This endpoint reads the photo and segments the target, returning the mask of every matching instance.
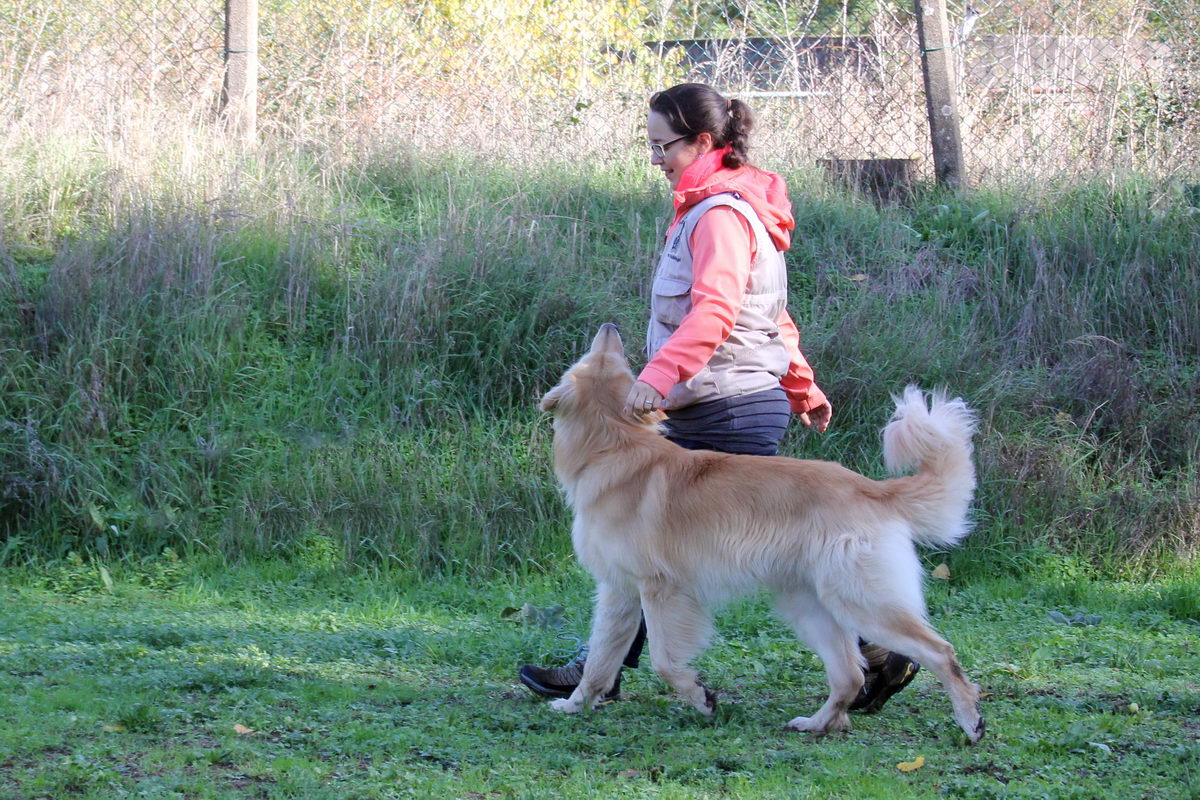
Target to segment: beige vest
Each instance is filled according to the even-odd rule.
[[[706,366],[690,379],[675,386],[667,396],[665,406],[669,409],[715,399],[739,396],[776,387],[790,365],[790,358],[775,321],[786,306],[787,286],[784,259],[751,206],[734,192],[711,196],[692,207],[670,231],[656,270],[652,286],[651,311],[647,335],[647,355],[652,358],[677,328],[692,306],[690,295],[693,277],[690,237],[701,216],[712,207],[723,205],[735,209],[749,222],[757,241],[756,256],[752,264],[748,284],[743,289],[741,308],[729,337],[715,351]]]

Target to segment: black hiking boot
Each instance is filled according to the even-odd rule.
[[[519,678],[534,694],[549,698],[567,698],[574,692],[582,678],[587,652],[585,647],[574,659],[564,666],[545,668],[530,664],[523,665],[519,671]],[[619,671],[614,686],[602,697],[602,703],[620,699],[620,686],[621,676]]]
[[[864,674],[865,682],[858,696],[848,709],[852,711],[860,711],[866,714],[872,714],[880,710],[887,700],[910,683],[920,669],[920,664],[898,653],[889,652],[879,665],[870,664]]]

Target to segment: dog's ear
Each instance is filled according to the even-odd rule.
[[[553,388],[544,395],[540,402],[540,410],[549,412],[556,408],[559,402],[568,391],[569,387],[565,381]]]

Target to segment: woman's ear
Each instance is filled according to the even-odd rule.
[[[715,149],[713,137],[708,131],[699,133],[694,143],[697,149],[697,157],[707,154]]]

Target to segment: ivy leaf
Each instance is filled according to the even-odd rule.
[[[102,532],[106,532],[108,526],[100,509],[94,503],[88,503],[86,507],[90,518],[94,525]]]
[[[547,607],[536,607],[526,602],[520,609],[507,607],[501,611],[500,618],[527,624],[534,624],[544,628],[560,628],[565,624],[564,615],[565,609],[561,604]]]

